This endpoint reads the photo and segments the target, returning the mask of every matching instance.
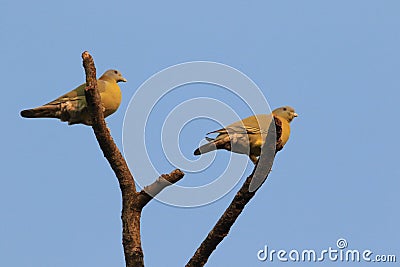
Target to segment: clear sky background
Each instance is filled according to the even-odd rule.
[[[337,238],[346,238],[350,249],[369,249],[378,254],[395,254],[400,261],[400,218],[398,210],[400,181],[399,159],[400,39],[400,2],[395,0],[377,1],[367,0],[307,1],[203,1],[199,3],[172,1],[137,3],[130,1],[22,1],[1,0],[0,5],[0,65],[2,97],[0,108],[2,150],[0,176],[0,266],[124,266],[121,239],[121,201],[118,183],[101,152],[90,127],[80,125],[71,127],[55,120],[26,120],[19,116],[20,110],[43,104],[84,82],[81,54],[86,49],[93,55],[99,74],[110,68],[118,68],[129,81],[122,85],[123,99],[120,109],[107,120],[113,136],[121,150],[123,118],[130,99],[141,84],[153,74],[171,65],[194,60],[206,60],[224,63],[242,71],[257,83],[273,108],[284,105],[292,105],[300,116],[292,124],[292,135],[284,150],[278,154],[271,175],[246,208],[228,235],[209,259],[208,266],[283,266],[289,263],[258,262],[256,253],[266,245],[271,249],[320,249],[335,248]],[[236,189],[213,204],[195,208],[177,208],[153,201],[142,212],[142,239],[146,266],[183,266],[188,260],[228,205]],[[182,152],[189,157],[205,133],[216,129],[214,125],[204,123],[204,131],[195,131],[182,137]],[[163,163],[165,159],[155,148],[149,152],[161,166],[161,172],[170,172],[173,167]],[[181,183],[188,184],[199,177],[188,174]],[[338,263],[342,266],[362,266],[366,264]],[[217,157],[228,158],[229,154],[222,150]],[[339,264],[326,261],[325,265]]]

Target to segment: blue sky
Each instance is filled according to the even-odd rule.
[[[3,98],[0,115],[3,125],[1,133],[2,144],[0,180],[0,266],[123,266],[123,255],[121,243],[120,194],[116,179],[104,158],[89,127],[79,126],[70,127],[55,120],[29,120],[20,118],[18,111],[46,103],[85,81],[80,55],[86,49],[93,55],[99,74],[110,68],[118,68],[129,81],[122,85],[123,99],[120,110],[106,120],[118,145],[122,150],[122,126],[128,103],[138,87],[152,75],[169,66],[193,60],[214,61],[229,65],[243,72],[259,86],[273,108],[285,105],[292,105],[300,116],[292,124],[291,138],[283,151],[278,154],[269,178],[241,215],[229,234],[210,258],[207,266],[264,266],[272,263],[258,261],[256,253],[266,245],[271,249],[310,249],[321,250],[334,247],[338,238],[346,238],[350,249],[370,249],[376,254],[396,254],[399,261],[400,218],[398,213],[400,174],[398,166],[399,130],[398,118],[400,54],[400,2],[363,0],[341,1],[254,1],[248,4],[241,1],[204,1],[197,3],[178,1],[135,3],[128,1],[19,1],[2,0],[0,4],[1,59],[0,64]],[[142,238],[146,266],[183,266],[233,198],[237,188],[219,200],[206,206],[194,208],[177,208],[154,201],[144,209],[142,219]],[[182,153],[193,160],[192,152],[206,133],[216,129],[216,124],[203,122],[204,131],[185,129],[180,140]],[[174,168],[166,161],[159,148],[150,146],[149,151],[161,172],[169,172]],[[197,86],[204,96],[213,93],[224,99],[224,91],[213,91],[211,86]],[[183,184],[197,184],[202,175],[186,174]],[[228,152],[219,151],[216,158],[222,162],[230,157]],[[210,177],[221,170],[216,163],[208,172]],[[159,109],[168,109],[171,104],[164,100]],[[239,108],[238,113],[245,117],[247,110]],[[353,263],[340,263],[344,266],[362,265]],[[274,266],[293,264],[274,262]],[[324,265],[338,264],[326,261]]]

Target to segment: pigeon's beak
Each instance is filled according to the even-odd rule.
[[[298,114],[296,113],[293,114],[294,117],[298,117]]]
[[[127,82],[127,79],[126,79],[122,77],[117,81],[120,82]]]

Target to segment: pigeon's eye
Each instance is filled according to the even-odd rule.
[[[118,74],[118,71],[114,70],[114,73],[117,74]]]
[[[286,107],[282,109],[285,111],[288,109]]]

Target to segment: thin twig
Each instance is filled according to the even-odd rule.
[[[157,180],[150,185],[145,187],[144,188],[139,194],[138,198],[137,207],[139,209],[143,209],[144,206],[166,187],[171,185],[177,182],[183,178],[184,174],[181,170],[177,169],[175,170],[169,174],[165,174],[161,175]]]

